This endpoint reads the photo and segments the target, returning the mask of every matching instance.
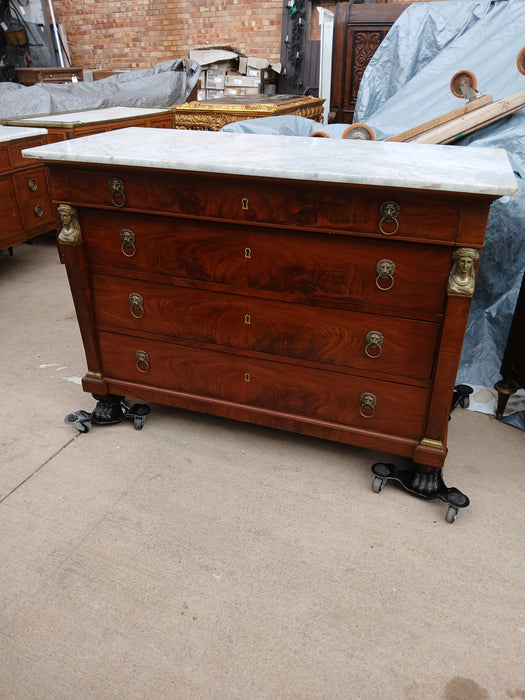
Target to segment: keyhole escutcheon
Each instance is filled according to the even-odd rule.
[[[248,198],[244,197],[241,201],[243,211],[244,210],[248,210],[249,206]]]

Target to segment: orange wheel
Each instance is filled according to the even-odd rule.
[[[517,60],[517,65],[519,72],[525,75],[525,47],[519,52]]]
[[[310,134],[310,137],[325,138],[330,138],[329,134],[325,133],[327,132],[319,131],[315,131]]]
[[[456,73],[452,78],[450,84],[450,89],[453,95],[459,98],[469,97],[464,90],[474,92],[477,86],[477,80],[475,74],[467,70],[463,70]]]
[[[375,140],[375,136],[373,130],[367,125],[363,123],[356,123],[351,125],[343,132],[342,137],[344,139]]]

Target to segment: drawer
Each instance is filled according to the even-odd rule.
[[[106,212],[83,209],[80,219],[89,264],[109,268],[119,268],[128,272],[151,272],[193,281],[215,282],[285,295],[291,300],[328,300],[349,301],[393,309],[405,309],[415,312],[442,313],[451,263],[451,252],[449,248],[404,243],[400,241],[378,241],[338,236],[194,221],[174,218]]]
[[[187,395],[251,406],[296,417],[307,417],[321,421],[352,426],[366,430],[419,440],[422,433],[427,400],[427,389],[327,371],[295,366],[291,364],[232,355],[222,352],[134,338],[119,334],[101,333],[100,338],[104,378],[133,383],[136,390],[141,385],[160,388]]]
[[[9,154],[7,148],[0,145],[0,173],[7,172],[11,169],[11,166],[9,158]]]
[[[169,116],[161,117],[153,117],[148,120],[148,126],[152,128],[173,128],[173,118],[171,114]]]
[[[39,136],[31,138],[25,138],[20,141],[11,143],[8,148],[9,151],[12,168],[26,167],[32,164],[32,161],[22,157],[21,150],[36,147],[42,145],[44,142],[44,136]]]
[[[200,222],[163,217],[143,216],[125,213],[102,212],[84,209],[79,216],[88,264],[139,272],[148,272],[182,279],[245,286],[247,282],[247,268],[245,262],[245,250],[247,243],[247,234],[243,227],[234,227],[222,224],[205,226]]]
[[[400,241],[378,241],[323,234],[310,234],[260,229],[261,233],[250,237],[250,258],[246,261],[249,268],[249,286],[254,289],[267,290],[308,299],[330,299],[355,302],[393,309],[405,309],[414,312],[442,313],[446,293],[446,287],[452,261],[450,248],[404,243]]]
[[[11,234],[19,232],[22,228],[14,191],[11,178],[10,176],[0,176],[0,250],[3,246],[8,247]]]
[[[382,239],[402,239],[451,242],[455,239],[461,207],[458,198],[440,193],[412,193],[394,190],[372,189],[361,186],[336,183],[306,182],[218,175],[207,173],[149,172],[147,182],[141,172],[118,169],[114,171],[78,170],[72,167],[69,171],[69,191],[73,203],[111,207],[237,222],[276,225],[298,229],[349,232],[359,234],[374,235]],[[392,201],[399,211],[393,218],[383,206]],[[118,193],[110,186],[114,179],[120,180]]]
[[[49,191],[46,177],[45,166],[32,168],[20,173],[14,175],[13,180],[15,185],[18,201],[23,202],[48,195]]]
[[[128,329],[137,332],[155,333],[182,339],[300,359],[312,362],[408,377],[424,381],[430,380],[440,324],[326,308],[279,302],[238,295],[224,294],[180,286],[159,284],[117,277],[93,275],[92,279],[97,322],[104,329]]]
[[[25,230],[29,232],[36,228],[42,228],[42,232],[50,230],[56,227],[55,212],[52,201],[50,196],[45,196],[33,198],[29,201],[20,203],[20,212]]]

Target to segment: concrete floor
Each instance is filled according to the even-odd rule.
[[[95,401],[80,388],[85,362],[64,268],[59,263],[52,237],[41,237],[31,245],[17,246],[13,257],[0,253],[0,321],[2,380],[0,495],[0,699],[66,700],[353,699],[465,700],[525,698],[525,609],[523,511],[525,488],[525,433],[478,413],[457,408],[452,415],[445,480],[468,494],[472,502],[453,525],[445,523],[445,504],[414,499],[390,484],[379,494],[372,493],[370,466],[381,454],[154,405],[141,433],[128,422],[80,434],[62,420],[72,409],[92,409]]]

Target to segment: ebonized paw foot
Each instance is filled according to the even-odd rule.
[[[135,404],[130,408],[124,401],[124,397],[109,394],[107,395],[92,395],[98,401],[96,406],[92,413],[80,410],[69,414],[65,417],[64,422],[69,425],[74,425],[81,432],[88,432],[92,425],[115,425],[125,419],[133,420],[135,429],[140,430],[144,424],[145,418],[150,412],[150,407],[144,404]]]
[[[372,470],[375,476],[372,487],[375,492],[380,493],[386,481],[390,480],[398,483],[410,494],[429,500],[438,498],[449,505],[446,517],[447,522],[454,522],[460,509],[468,506],[470,502],[467,496],[454,487],[449,488],[445,484],[442,477],[442,469],[416,464],[407,469],[399,469],[395,464],[377,463],[372,466]]]
[[[92,421],[99,425],[105,425],[114,424],[120,422],[129,409],[124,402],[124,397],[110,394],[107,395],[92,395],[97,401],[96,406],[91,415]]]

